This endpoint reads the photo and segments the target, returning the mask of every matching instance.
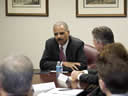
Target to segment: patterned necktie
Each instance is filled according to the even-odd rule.
[[[66,56],[64,54],[63,50],[63,46],[60,47],[60,51],[59,55],[60,61],[66,61]]]

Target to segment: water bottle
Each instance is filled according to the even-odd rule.
[[[60,73],[63,73],[63,69],[62,62],[58,61],[56,67],[56,77],[58,77]]]

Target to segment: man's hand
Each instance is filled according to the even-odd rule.
[[[73,70],[80,70],[76,67],[79,66],[80,66],[80,63],[72,62],[63,62],[63,66],[71,68]],[[76,66],[76,65],[77,65],[78,66]]]
[[[72,81],[76,81],[79,74],[84,72],[82,71],[72,71],[71,75]]]

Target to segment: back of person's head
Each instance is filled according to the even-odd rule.
[[[17,55],[15,56],[9,56],[3,59],[0,63],[0,82],[3,89],[8,95],[9,96],[23,96],[27,94],[30,89],[32,80],[33,70],[33,66],[31,61],[28,57],[21,55]]]
[[[99,76],[99,79],[103,81],[105,83],[105,87],[110,91],[110,93],[115,94],[123,94],[127,92],[128,90],[128,85],[127,87],[128,81],[128,75],[127,77],[128,71],[128,55],[127,51],[123,45],[119,43],[111,43],[113,44],[106,45],[100,55],[97,62],[97,68]],[[107,91],[105,92],[105,88],[104,89],[101,85],[101,89],[104,90],[102,91],[106,93]]]
[[[120,43],[113,43],[105,45],[105,48],[104,46],[102,53],[101,51],[100,57],[102,57],[107,58],[109,54],[110,55],[115,55],[119,57],[124,60],[128,60],[128,56],[127,58],[128,53],[125,47]]]
[[[101,26],[99,27],[95,27],[92,31],[93,38],[98,42],[100,42],[104,44],[105,45],[111,43],[115,42],[114,41],[114,38],[112,30],[108,27],[106,26]]]

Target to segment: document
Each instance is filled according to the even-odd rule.
[[[32,87],[35,93],[36,92],[46,92],[54,88],[56,88],[55,83],[54,82],[51,82],[47,83],[43,83],[37,84],[33,84]]]
[[[71,96],[69,95],[62,95],[58,94],[46,93],[41,93],[38,95],[36,96]]]
[[[58,82],[61,87],[66,88],[68,87],[69,80],[69,76],[62,74],[60,74],[57,79]]]
[[[69,78],[69,77],[63,74],[60,74],[58,78],[56,79],[58,80],[66,83],[66,82]]]
[[[82,89],[77,89],[63,88],[55,88],[53,89],[49,90],[51,91],[45,92],[47,93],[42,92],[39,94],[37,95],[40,96],[75,96],[84,90]]]
[[[78,89],[64,88],[57,88],[53,89],[47,92],[50,93],[63,95],[67,95],[74,96],[79,93],[83,91],[83,89]]]

